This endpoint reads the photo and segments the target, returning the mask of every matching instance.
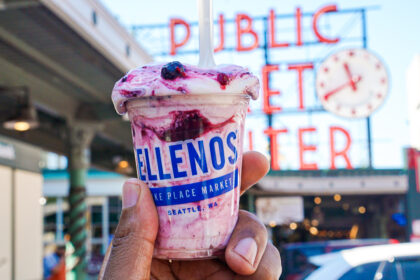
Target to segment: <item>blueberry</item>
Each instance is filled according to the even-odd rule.
[[[179,77],[185,77],[185,71],[184,67],[180,62],[176,61],[172,62],[171,62],[163,66],[161,70],[161,77],[166,80],[173,80]]]

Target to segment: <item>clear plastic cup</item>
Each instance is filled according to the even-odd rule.
[[[196,259],[211,258],[222,255],[238,218],[244,124],[250,96],[242,94],[231,94],[195,95],[191,94],[140,98],[127,102],[127,108],[132,127],[133,142],[139,179],[147,183],[153,195],[159,216],[159,229],[153,257],[164,259]]]

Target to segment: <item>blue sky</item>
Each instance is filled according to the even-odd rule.
[[[389,95],[385,103],[372,117],[372,127],[374,162],[374,168],[398,168],[404,165],[403,147],[407,146],[409,142],[406,88],[406,71],[412,59],[416,53],[420,53],[420,38],[417,34],[420,29],[420,18],[417,13],[420,9],[420,1],[371,0],[345,1],[315,1],[261,0],[257,1],[237,0],[214,0],[214,14],[223,13],[226,18],[233,18],[237,13],[244,12],[253,17],[268,15],[270,8],[274,8],[277,14],[289,14],[294,13],[296,7],[300,6],[304,12],[313,12],[328,4],[337,4],[338,9],[343,9],[375,6],[379,8],[368,12],[367,16],[368,38],[368,48],[373,51],[384,60],[388,68],[391,82]],[[279,116],[274,127],[280,128],[285,126],[292,131],[290,136],[281,140],[282,147],[289,147],[280,153],[286,158],[284,168],[297,169],[296,126],[312,124],[319,127],[318,136],[307,138],[308,144],[313,143],[319,146],[318,151],[315,155],[307,154],[307,161],[318,161],[320,168],[328,168],[327,127],[319,122],[325,122],[329,124],[342,123],[351,129],[354,145],[351,155],[355,167],[365,167],[367,162],[364,143],[365,135],[364,123],[359,121],[351,122],[321,116],[303,120],[298,116]],[[168,23],[170,17],[181,17],[188,21],[197,21],[196,0],[168,1],[157,0],[152,2],[135,0],[101,0],[125,27],[137,24]],[[218,54],[216,62],[243,64],[244,58],[238,55]],[[259,72],[262,64],[261,57],[256,51],[255,54],[249,54],[248,67],[255,72]],[[267,145],[265,136],[261,133],[254,141],[254,148],[259,151],[266,152]],[[286,95],[289,85],[282,82],[272,85],[280,88],[286,94],[277,100],[280,104],[290,102]],[[258,123],[265,120],[261,115],[253,117],[248,126],[259,127]],[[196,63],[195,58],[180,58],[192,63]],[[259,107],[258,101],[253,107]]]

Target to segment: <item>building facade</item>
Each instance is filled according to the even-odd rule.
[[[43,228],[42,200],[43,178],[40,169],[42,165],[42,151],[36,147],[19,142],[14,141],[8,138],[0,137],[0,184],[1,188],[0,203],[0,223],[2,226],[0,233],[0,279],[42,279],[42,268],[43,248],[42,244]]]

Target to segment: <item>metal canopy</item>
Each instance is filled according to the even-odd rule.
[[[92,147],[92,164],[100,168],[113,169],[111,157],[118,155],[132,159],[132,146],[129,122],[125,122],[115,113],[110,97],[113,85],[129,68],[122,63],[117,65],[109,55],[114,49],[107,49],[108,45],[99,48],[92,43],[91,37],[86,34],[95,30],[96,21],[106,22],[106,29],[97,25],[99,37],[104,42],[114,40],[127,41],[126,45],[131,47],[132,64],[141,64],[150,61],[150,57],[142,51],[123,29],[97,1],[84,1],[85,22],[71,21],[71,16],[62,16],[61,12],[74,13],[69,7],[58,7],[62,2],[51,0],[36,1],[0,0],[0,87],[28,87],[40,117],[41,125],[39,129],[22,133],[0,129],[0,133],[60,154],[67,154],[66,140],[68,127],[80,121],[104,124],[104,128],[96,134]],[[8,107],[13,108],[12,97],[0,94],[1,110],[0,121],[8,117]],[[130,54],[126,48],[122,48],[120,56],[123,60],[130,60]],[[121,34],[121,37],[111,37],[107,34]],[[95,22],[89,17],[90,13],[95,14]]]
[[[407,192],[408,184],[407,171],[403,169],[353,169],[351,170],[343,169],[337,170],[316,170],[294,171],[270,171],[267,176],[263,178],[252,192],[255,195],[323,195],[344,194],[348,195],[363,194],[402,194]]]

